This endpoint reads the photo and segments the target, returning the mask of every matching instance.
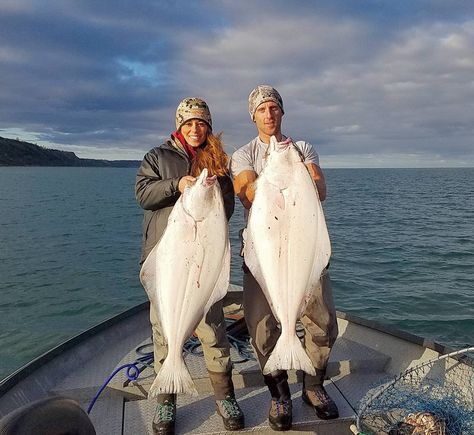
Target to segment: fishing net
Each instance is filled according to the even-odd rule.
[[[408,369],[389,382],[372,389],[360,402],[357,421],[358,434],[375,435],[474,435],[474,366],[472,356],[474,351],[473,347],[450,353]]]

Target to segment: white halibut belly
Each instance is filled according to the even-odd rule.
[[[184,343],[213,304],[224,297],[228,287],[230,267],[230,249],[228,235],[228,229],[220,189],[207,218],[197,222],[192,219],[189,213],[185,211],[181,199],[176,203],[169,218],[168,225],[161,239],[149,254],[142,267],[140,278],[156,312],[168,347],[168,353],[150,389],[150,398],[163,393],[187,393],[198,394],[182,356],[182,347]]]
[[[304,175],[296,173],[283,194],[285,209],[280,208],[272,198],[274,194],[274,188],[263,179],[258,187],[259,193],[252,206],[252,212],[248,223],[246,245],[254,245],[253,250],[258,262],[258,273],[266,283],[264,290],[267,296],[273,303],[276,314],[297,311],[309,286],[313,273],[316,251],[321,248],[318,243],[318,227],[319,211],[314,196],[312,184],[303,189],[292,188],[292,186],[304,186],[307,179]]]
[[[221,271],[221,265],[227,249],[225,235],[225,227],[219,228],[216,222],[204,222],[198,228],[195,240],[179,241],[183,238],[179,233],[182,228],[171,228],[167,235],[169,242],[160,244],[157,254],[156,272],[157,280],[157,307],[161,321],[164,337],[174,350],[180,352],[184,342],[192,333],[195,327],[203,317],[205,308],[213,292],[215,284]]]
[[[280,191],[262,175],[257,182],[257,190],[248,221],[244,254],[246,263],[265,294],[275,316],[281,325],[282,333],[263,373],[268,373],[277,369],[301,369],[314,374],[314,368],[301,346],[295,332],[296,320],[300,317],[302,305],[318,282],[322,271],[330,258],[330,244],[323,212],[312,181],[305,166],[300,162],[289,172],[291,177],[287,181],[287,187]],[[291,348],[295,348],[295,353],[300,356],[282,355]]]

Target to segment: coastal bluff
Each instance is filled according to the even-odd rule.
[[[83,167],[139,167],[141,161],[129,160],[113,160],[85,159],[77,157],[75,153],[52,149],[45,148],[28,142],[0,137],[0,166],[60,166]]]

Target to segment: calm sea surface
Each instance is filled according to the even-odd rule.
[[[135,169],[93,168],[46,168],[2,167],[0,171],[0,379],[38,355],[68,338],[146,299],[138,279],[142,212],[133,198]],[[456,348],[473,345],[474,329],[474,169],[329,169],[325,171],[329,196],[324,206],[333,248],[331,272],[337,309],[394,326]],[[241,284],[238,231],[243,225],[243,210],[239,206],[231,221],[231,242],[233,246],[231,282]]]

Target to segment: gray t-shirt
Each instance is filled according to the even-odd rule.
[[[231,172],[233,177],[235,177],[241,172],[245,170],[250,170],[256,172],[258,176],[265,165],[265,161],[267,156],[267,152],[269,145],[262,142],[258,136],[250,142],[234,152],[231,159]],[[295,143],[299,150],[300,150],[305,164],[313,163],[319,166],[319,157],[313,146],[307,142],[303,141],[297,141]],[[283,135],[283,140],[287,139]]]

